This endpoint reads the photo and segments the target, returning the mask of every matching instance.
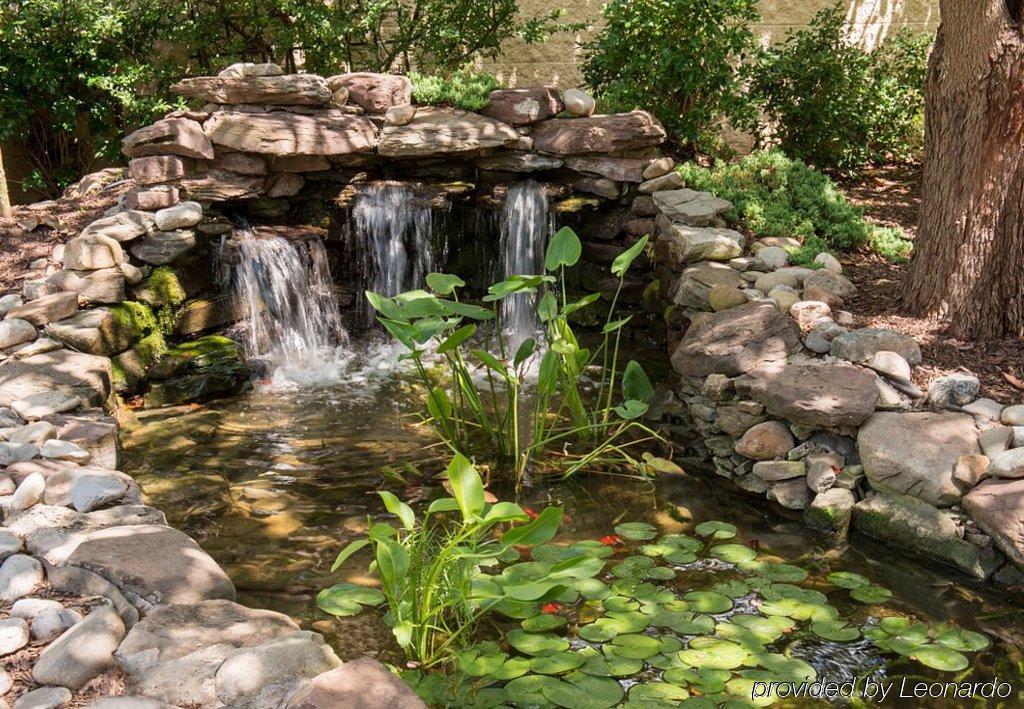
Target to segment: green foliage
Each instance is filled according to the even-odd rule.
[[[735,210],[729,217],[739,221],[758,237],[794,237],[803,243],[803,247],[791,252],[791,262],[806,266],[820,251],[847,250],[870,246],[887,258],[906,257],[911,243],[903,239],[898,230],[874,226],[864,219],[862,210],[850,204],[831,178],[799,160],[791,159],[781,152],[774,150],[755,152],[734,163],[718,162],[710,169],[690,162],[678,168],[687,185],[694,189],[708,191],[733,203]]]
[[[160,91],[144,92],[139,88],[160,85],[168,67],[156,49],[161,23],[155,0],[116,4],[106,0],[34,0],[3,5],[0,9],[0,137],[0,141],[14,140],[25,148],[37,184],[54,194],[100,160],[117,157],[121,136],[130,128],[149,121],[158,113],[169,108]]]
[[[645,413],[654,391],[638,362],[629,362],[622,378],[622,402],[615,405],[619,341],[628,319],[611,320],[629,266],[646,246],[646,236],[615,260],[610,270],[620,280],[603,327],[603,342],[594,352],[580,346],[568,317],[599,300],[599,293],[568,301],[565,269],[575,265],[583,252],[580,240],[570,228],[563,228],[550,238],[545,257],[545,275],[514,275],[491,286],[482,301],[489,305],[518,294],[541,293],[536,305],[538,318],[544,329],[543,347],[532,338],[514,344],[515,352],[507,352],[496,309],[460,302],[457,291],[465,282],[447,274],[429,274],[426,281],[435,293],[417,289],[389,298],[370,292],[365,293],[381,324],[409,350],[405,357],[413,363],[426,393],[427,419],[441,440],[454,452],[511,469],[518,481],[532,465],[540,472],[553,467],[567,477],[580,470],[624,466],[644,475],[675,468],[674,464],[645,453],[639,458],[630,451],[643,443],[662,440],[659,435],[635,420]],[[600,384],[589,406],[581,390],[585,372],[600,362]],[[430,345],[442,359],[446,375],[439,386],[427,368]],[[540,358],[536,388],[524,387],[525,372],[532,358]],[[566,443],[586,442],[586,453],[569,454]],[[486,374],[483,382],[474,373],[479,367]]]
[[[446,77],[442,75],[424,75],[417,72],[411,72],[407,75],[411,81],[414,101],[422,105],[447,105],[477,112],[487,104],[490,92],[501,86],[495,77],[486,73],[477,73],[466,67]]]
[[[317,605],[326,612],[342,616],[356,614],[365,606],[388,605],[385,620],[409,658],[429,667],[446,658],[467,643],[480,615],[506,601],[539,603],[565,592],[567,579],[595,575],[602,565],[593,566],[583,554],[562,562],[537,578],[493,578],[481,575],[481,567],[493,566],[514,552],[513,547],[530,547],[545,544],[555,535],[563,515],[559,508],[548,508],[532,520],[520,506],[510,502],[486,503],[481,476],[465,457],[457,454],[447,469],[447,477],[453,497],[436,499],[420,518],[413,509],[386,490],[379,493],[388,512],[398,518],[399,527],[382,521],[370,524],[369,537],[352,542],[338,556],[332,568],[337,569],[359,550],[369,546],[375,558],[369,569],[381,577],[381,592],[350,584],[335,585],[318,593]],[[499,530],[511,522],[518,525],[503,533]]]
[[[108,307],[114,320],[121,329],[131,331],[136,339],[157,329],[157,320],[152,311],[147,305],[133,301],[125,301]]]
[[[758,19],[756,0],[613,0],[603,9],[604,25],[594,40],[586,45],[582,74],[606,110],[646,109],[655,114],[674,138],[684,144],[710,147],[715,126],[724,118],[735,120],[753,120],[752,106],[744,90],[745,58],[755,50],[755,38],[748,25]]]
[[[757,61],[751,91],[763,104],[764,110],[777,129],[777,138],[786,153],[821,168],[853,169],[868,163],[910,159],[918,154],[923,138],[924,85],[930,36],[901,31],[869,53],[845,39],[843,6],[836,5],[816,13],[808,28],[789,34],[785,42],[762,51]]]

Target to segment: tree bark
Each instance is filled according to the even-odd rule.
[[[922,201],[914,255],[904,290],[904,302],[913,314],[936,316],[948,321],[950,334],[963,339],[987,339],[1024,336],[1024,35],[1021,28],[1021,3],[1016,0],[941,0],[941,23],[929,63],[926,91],[926,130]]]
[[[12,213],[8,185],[3,162],[2,149],[0,149],[0,217],[10,217]]]

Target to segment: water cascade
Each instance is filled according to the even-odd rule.
[[[357,247],[362,254],[363,273],[368,274],[365,286],[375,292],[390,296],[422,285],[426,274],[434,268],[436,255],[432,243],[432,213],[430,207],[417,202],[412,188],[406,184],[384,182],[369,185],[362,189],[356,198],[352,211]]]
[[[239,229],[234,244],[238,253],[229,277],[234,296],[247,314],[242,333],[243,346],[249,359],[264,359],[274,371],[274,378],[300,384],[320,381],[335,369],[340,349],[348,340],[331,277],[324,245],[319,239],[291,240],[278,236],[261,237],[249,229]]]
[[[519,274],[543,274],[544,250],[548,236],[553,230],[553,215],[549,215],[547,199],[543,185],[533,180],[525,180],[510,185],[501,220],[502,279]],[[535,296],[531,294],[516,294],[501,301],[501,317],[505,336],[513,351],[522,340],[534,334],[538,328],[535,307]]]

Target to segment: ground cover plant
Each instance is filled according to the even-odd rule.
[[[792,249],[790,261],[801,266],[811,264],[815,256],[822,251],[836,252],[868,248],[891,261],[904,261],[909,257],[911,245],[898,229],[876,226],[865,220],[862,210],[849,203],[836,184],[825,174],[777,150],[755,152],[735,162],[719,161],[709,167],[690,162],[678,169],[689,187],[710,192],[733,203],[734,211],[727,218],[740,223],[757,237],[794,237],[802,242],[802,247]]]
[[[641,239],[615,259],[609,270],[620,281],[603,323],[601,344],[592,350],[581,345],[570,323],[570,315],[598,302],[600,293],[569,300],[565,270],[575,265],[583,252],[580,239],[567,227],[552,236],[546,250],[544,275],[514,275],[490,286],[481,306],[460,301],[459,290],[466,282],[451,274],[431,273],[425,278],[430,291],[414,290],[389,298],[370,292],[366,294],[381,323],[407,350],[404,358],[410,361],[426,394],[426,420],[451,451],[485,463],[521,482],[527,473],[571,475],[584,470],[612,472],[625,468],[637,475],[675,469],[674,465],[644,450],[644,444],[664,442],[660,435],[640,422],[655,391],[641,366],[635,361],[619,366],[620,335],[629,318],[614,319],[615,307],[628,269],[646,246],[647,238]],[[515,351],[507,351],[499,310],[488,306],[515,295],[536,294],[536,314],[542,329],[540,342],[532,336],[512,345]],[[540,358],[535,385],[527,385],[527,369],[532,358]],[[432,370],[429,358],[440,355],[441,372]],[[587,377],[596,375],[597,387],[586,391]]]
[[[410,72],[408,76],[412,83],[413,100],[422,105],[447,105],[465,110],[478,111],[488,104],[490,92],[502,86],[491,74],[474,72],[471,67],[465,67],[447,76],[437,74],[425,75],[418,72]]]
[[[412,665],[400,674],[428,704],[436,706],[555,706],[584,709],[617,706],[710,706],[739,701],[745,706],[768,706],[778,699],[776,692],[763,689],[765,682],[815,682],[818,673],[808,661],[825,645],[855,644],[867,667],[880,658],[913,671],[959,672],[970,665],[969,655],[990,645],[986,636],[947,624],[921,623],[883,607],[892,594],[860,574],[839,570],[813,580],[804,568],[763,554],[736,539],[736,526],[714,519],[697,524],[690,534],[663,534],[646,522],[621,522],[603,539],[553,543],[563,512],[551,507],[538,514],[508,502],[485,503],[481,478],[465,458],[456,457],[446,473],[455,496],[433,501],[421,517],[388,491],[379,494],[398,522],[373,522],[368,537],[352,543],[338,556],[334,569],[344,566],[355,552],[370,545],[375,553],[369,570],[381,577],[381,588],[342,583],[320,592],[318,603],[326,612],[347,617],[379,605]]]

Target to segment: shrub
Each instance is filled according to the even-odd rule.
[[[593,42],[586,45],[583,75],[603,105],[612,110],[647,109],[656,115],[676,140],[694,146],[709,146],[715,125],[722,119],[749,120],[752,116],[750,103],[744,90],[744,60],[756,45],[749,24],[758,18],[756,0],[614,0],[604,7],[604,26]]]
[[[424,75],[417,72],[410,72],[408,76],[412,83],[413,97],[416,103],[424,105],[447,105],[473,111],[481,110],[488,102],[490,92],[502,86],[491,74],[474,72],[469,68],[464,68],[447,77],[440,75]]]
[[[808,28],[789,34],[784,43],[762,51],[753,70],[752,93],[762,104],[784,152],[821,168],[851,169],[872,162],[909,159],[915,155],[923,140],[924,85],[929,37],[902,31],[870,53],[846,41],[842,8],[836,6],[818,12]]]
[[[831,178],[799,160],[790,159],[780,151],[758,151],[734,163],[720,162],[710,169],[690,162],[679,167],[679,171],[688,185],[694,189],[709,191],[734,204],[731,220],[742,220],[746,228],[759,237],[793,237],[803,241],[803,247],[791,255],[796,263],[808,263],[822,250],[848,250],[872,245],[882,256],[895,260],[901,253],[904,259],[909,252],[910,245],[897,230],[877,227],[865,221],[862,210],[850,204]]]

